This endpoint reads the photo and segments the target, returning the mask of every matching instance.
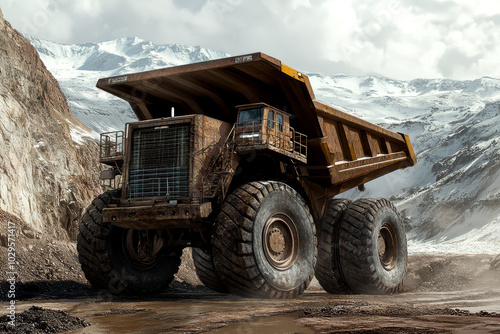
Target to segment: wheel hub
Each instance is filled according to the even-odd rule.
[[[285,270],[291,267],[297,258],[299,247],[299,243],[298,232],[292,220],[284,214],[279,213],[270,217],[267,221],[263,230],[264,248],[264,252],[269,263],[278,270]]]
[[[398,239],[394,229],[392,225],[384,223],[379,231],[377,246],[378,246],[378,252],[380,261],[382,265],[386,270],[390,270],[394,268],[397,262],[398,258]]]
[[[284,251],[285,247],[285,238],[282,231],[278,228],[274,228],[270,233],[270,245],[271,251],[277,255],[282,253]]]
[[[158,263],[158,253],[163,246],[163,239],[156,230],[136,230],[130,229],[125,233],[122,245],[123,245],[123,249],[127,259],[136,269],[151,269]]]

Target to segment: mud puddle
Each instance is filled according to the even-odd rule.
[[[330,295],[323,291],[308,291],[297,300],[272,300],[240,298],[235,296],[200,292],[173,295],[163,294],[153,299],[142,299],[106,297],[64,300],[33,300],[19,306],[19,312],[35,305],[45,309],[62,310],[72,316],[83,319],[91,325],[67,333],[260,333],[313,333],[318,332],[359,333],[370,329],[369,333],[396,333],[404,330],[408,333],[444,333],[467,332],[476,333],[500,332],[500,289],[432,293],[426,292],[405,293],[391,296],[370,296],[366,295],[346,296]]]
[[[260,333],[264,334],[268,333],[283,334],[291,333],[298,334],[315,334],[314,330],[306,326],[300,325],[296,316],[286,315],[275,315],[277,316],[264,317],[250,320],[228,325],[212,332],[219,334],[249,333]]]

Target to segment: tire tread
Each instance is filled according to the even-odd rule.
[[[352,291],[346,282],[343,273],[340,261],[339,248],[339,233],[341,222],[345,213],[352,201],[344,199],[337,199],[333,198],[328,201],[327,205],[321,226],[321,230],[318,243],[318,262],[316,268],[316,277],[321,286],[329,293],[336,294],[345,294],[352,293]]]
[[[339,233],[339,237],[341,241],[340,250],[340,260],[346,282],[354,293],[362,293],[391,294],[400,290],[403,284],[402,280],[397,286],[391,287],[386,285],[377,274],[375,265],[377,260],[372,251],[372,241],[373,225],[377,215],[377,211],[385,207],[391,208],[397,215],[397,209],[386,199],[379,198],[375,199],[361,199],[352,203],[347,210],[344,215]],[[405,267],[404,271],[406,272],[406,259],[404,259],[405,263]],[[404,243],[404,247],[406,247],[406,241],[400,241]]]

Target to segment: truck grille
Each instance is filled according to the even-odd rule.
[[[129,180],[127,194],[129,198],[137,198],[166,196],[172,198],[181,198],[189,196],[189,188],[190,170],[189,166],[190,156],[190,144],[189,137],[190,123],[182,124],[135,130],[132,136],[132,153],[129,170]]]

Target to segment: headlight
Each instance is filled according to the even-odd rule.
[[[243,139],[253,139],[258,138],[260,134],[258,133],[260,132],[254,132],[250,133],[244,133],[239,135],[240,138]]]

